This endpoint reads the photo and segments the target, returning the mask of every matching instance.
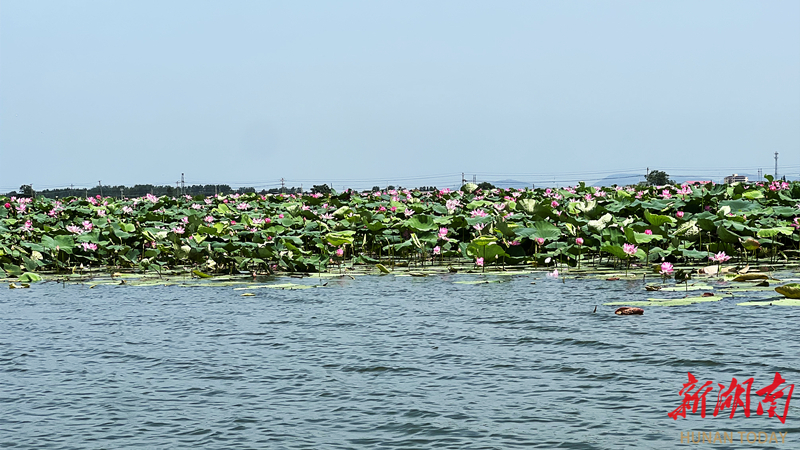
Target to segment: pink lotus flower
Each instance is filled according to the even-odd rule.
[[[489,215],[483,211],[480,209],[475,209],[471,214],[471,216],[472,218],[477,217],[485,217]]]
[[[510,242],[509,245],[513,246],[517,246],[521,244],[520,242],[515,240],[515,241]]]
[[[555,200],[554,200],[551,202],[551,206],[554,208],[559,206],[559,203]]]
[[[171,231],[176,234],[184,234],[185,230],[183,227],[173,227]]]
[[[384,206],[380,206],[378,209],[379,212],[383,212],[387,211],[386,207]]]
[[[727,255],[726,255],[724,251],[723,251],[709,257],[710,260],[716,262],[720,263],[728,261],[731,257]]]
[[[558,269],[554,269],[554,271],[553,272],[549,272],[547,273],[547,277],[552,278],[556,278],[556,280],[559,276],[559,274]]]
[[[327,220],[331,220],[334,218],[332,214],[329,213],[325,213],[325,214],[320,215],[321,218]]]
[[[433,254],[435,255],[439,255],[441,251],[441,250],[440,246],[435,246],[433,249]]]
[[[413,215],[414,213],[414,211],[410,209],[406,208],[404,212],[404,215],[407,217],[409,217]]]
[[[651,235],[653,234],[651,230],[650,229],[646,229],[645,232],[646,235]]]
[[[93,251],[97,250],[97,245],[93,243],[89,243],[85,242],[83,243],[81,243],[81,245],[85,251]]]
[[[133,212],[133,209],[129,206],[124,206],[122,209],[123,213],[129,214]]]
[[[97,211],[98,216],[103,217],[107,216],[106,215],[106,211],[101,209]]]
[[[537,242],[540,246],[544,244],[545,240],[545,239],[540,237],[536,239]]]
[[[337,248],[336,252],[335,252],[337,256],[342,257],[344,253],[344,250],[341,248]]]
[[[29,220],[27,220],[24,224],[24,228],[26,231],[30,231],[32,228],[32,222]]]
[[[443,227],[439,229],[438,236],[440,239],[445,237],[448,233],[449,230],[448,229]]]
[[[83,221],[82,224],[85,230],[90,231],[93,229],[93,225],[92,222],[88,221]]]
[[[390,212],[396,212],[397,208],[396,206],[391,206],[390,210],[392,211]]]
[[[235,225],[236,223],[236,221],[232,220],[230,222],[231,225]]]
[[[672,274],[674,270],[672,264],[668,262],[664,262],[661,264],[661,268],[660,273],[663,275],[667,275]]]
[[[285,217],[284,216],[283,214],[279,214],[278,217],[279,218],[281,219]]]
[[[485,224],[479,223],[472,226],[476,229],[476,230],[480,232],[485,226]]]
[[[584,241],[584,239],[580,237],[578,237],[575,242],[576,242],[577,245],[583,245]]]
[[[10,209],[11,208],[11,204],[7,202],[7,203],[4,204],[4,206],[6,209]]]
[[[476,265],[480,266],[484,266],[484,258],[480,257],[476,259]]]
[[[681,218],[685,217],[684,216],[684,212],[682,211],[677,211],[676,213],[676,217]]]
[[[83,233],[84,231],[81,227],[74,225],[68,225],[66,228],[68,231],[74,234],[78,234],[79,235]]]
[[[459,205],[461,203],[457,200],[455,199],[451,199],[446,201],[446,208],[448,211],[448,213],[452,214]]]
[[[180,220],[185,224],[187,224],[189,220],[188,221],[188,217],[184,217]]]
[[[214,218],[213,217],[209,215],[210,216],[206,216],[203,220],[207,223],[212,223],[214,222]]]
[[[623,245],[623,250],[627,255],[631,256],[635,255],[639,248],[632,244],[627,244],[627,243]]]

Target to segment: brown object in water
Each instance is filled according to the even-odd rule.
[[[743,274],[739,275],[732,280],[736,282],[741,282],[757,280],[765,280],[769,278],[766,274],[754,273]]]
[[[657,291],[661,289],[661,286],[648,285],[644,288],[648,291]]]
[[[605,281],[617,281],[621,279],[618,277],[610,277],[605,279],[607,280]]]
[[[615,312],[616,315],[643,315],[644,311],[642,308],[630,307],[619,307]]]
[[[712,297],[715,295],[712,293],[708,292],[704,292],[702,295],[702,297]]]

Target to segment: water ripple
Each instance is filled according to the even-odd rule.
[[[383,449],[387,448],[460,449],[559,448],[579,449],[680,448],[680,432],[717,429],[789,431],[798,443],[792,410],[786,425],[766,417],[702,420],[696,415],[675,421],[666,416],[681,403],[678,394],[690,371],[700,379],[723,383],[755,377],[754,387],[768,384],[776,371],[792,382],[800,382],[800,345],[790,325],[800,318],[798,308],[736,308],[745,297],[677,308],[648,308],[644,316],[616,317],[602,302],[646,299],[641,282],[610,283],[590,278],[563,283],[536,277],[512,277],[503,283],[475,285],[452,284],[471,276],[452,275],[422,279],[369,277],[331,282],[326,289],[262,292],[247,298],[228,288],[133,287],[36,285],[33,289],[1,291],[0,308],[0,448],[176,448]]]

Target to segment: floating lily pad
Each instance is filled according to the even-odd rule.
[[[661,291],[671,292],[705,290],[712,290],[715,288],[711,285],[699,284],[694,285],[682,286],[678,285],[669,287],[662,288]]]
[[[696,303],[713,302],[724,299],[724,296],[711,296],[709,297],[693,297],[678,299],[660,299],[652,298],[647,301],[617,302],[605,303],[602,305],[611,306],[682,306]]]
[[[773,287],[764,286],[750,285],[748,286],[738,286],[727,288],[720,288],[727,292],[773,292]]]
[[[749,302],[737,303],[737,306],[800,306],[800,300],[796,299],[780,298],[776,300],[763,301],[753,301]]]

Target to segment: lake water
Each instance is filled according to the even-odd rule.
[[[712,417],[717,390],[709,395],[709,413],[704,420],[698,413],[674,420],[666,415],[681,404],[679,392],[690,371],[700,380],[726,384],[754,377],[753,391],[771,383],[776,370],[790,383],[800,383],[800,308],[734,306],[746,297],[680,307],[648,308],[643,316],[616,316],[603,302],[647,299],[642,281],[568,280],[564,283],[538,275],[512,277],[509,282],[477,285],[457,284],[453,281],[479,279],[477,275],[449,275],[423,278],[366,276],[331,280],[326,288],[299,290],[257,289],[250,298],[229,287],[150,287],[37,284],[30,289],[0,290],[0,447],[50,449],[94,448],[459,449],[562,448],[578,449],[753,448],[739,441],[739,431],[788,432],[782,445],[754,445],[758,448],[800,448],[800,413],[790,408],[786,422],[754,414],[758,398],[753,394],[752,416],[745,418],[741,408],[731,420],[728,412]],[[681,444],[681,432],[735,431],[735,444]]]

